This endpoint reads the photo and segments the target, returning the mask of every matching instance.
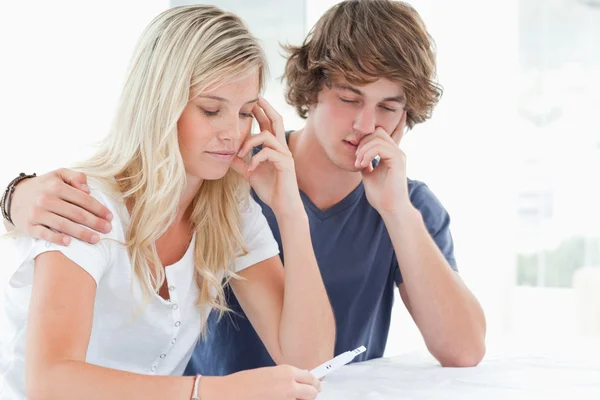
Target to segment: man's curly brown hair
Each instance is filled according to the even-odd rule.
[[[329,85],[331,76],[343,76],[350,84],[363,85],[384,78],[402,83],[406,96],[407,126],[411,127],[428,119],[442,94],[442,88],[437,82],[434,43],[418,13],[409,5],[401,1],[381,0],[347,0],[335,5],[324,14],[310,32],[301,46],[284,46],[289,55],[285,69],[284,78],[287,82],[286,101],[295,108],[301,117],[306,119],[310,105],[317,103],[317,96],[323,84]]]

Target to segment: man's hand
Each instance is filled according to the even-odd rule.
[[[398,147],[404,133],[406,121],[406,111],[404,111],[401,120],[392,134],[379,127],[371,134],[364,137],[359,144],[356,153],[356,166],[362,168],[363,183],[368,201],[381,215],[393,213],[411,205],[408,193],[406,174],[406,160],[404,152]],[[370,163],[376,156],[380,156],[380,163],[374,170]]]
[[[59,245],[68,245],[72,237],[95,245],[99,240],[98,234],[82,227],[78,224],[86,226],[98,232],[109,233],[112,228],[110,223],[112,216],[108,209],[91,196],[87,183],[87,178],[85,174],[71,171],[66,169],[60,169],[35,178],[27,179],[19,183],[15,188],[11,204],[11,217],[17,231],[35,238],[40,238]]]

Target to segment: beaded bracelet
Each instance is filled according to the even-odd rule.
[[[38,176],[34,172],[31,176],[24,173],[20,173],[19,176],[12,180],[8,185],[4,192],[0,201],[0,208],[3,218],[13,225],[14,224],[11,218],[10,211],[11,202],[14,191],[17,184],[26,179],[32,178]]]

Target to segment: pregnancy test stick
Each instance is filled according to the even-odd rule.
[[[361,354],[366,351],[366,347],[362,346],[352,351],[347,351],[328,361],[312,370],[311,372],[317,379],[321,379],[330,373],[338,369],[352,361],[357,355]]]

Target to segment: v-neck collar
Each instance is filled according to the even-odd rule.
[[[361,198],[364,193],[364,187],[362,181],[357,187],[344,198],[339,202],[335,204],[331,207],[327,209],[323,210],[316,206],[310,198],[300,189],[300,194],[303,200],[303,202],[311,211],[318,218],[322,221],[327,219],[343,211],[352,205]]]

